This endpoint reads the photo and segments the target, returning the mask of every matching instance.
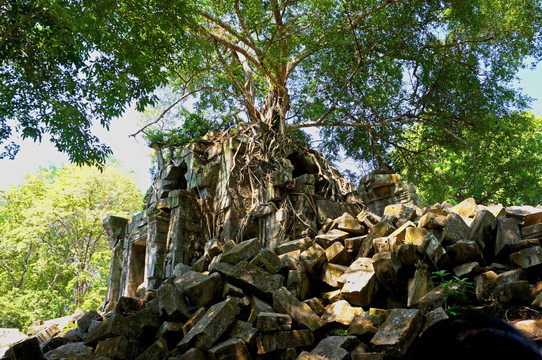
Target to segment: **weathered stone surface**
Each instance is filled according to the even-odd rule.
[[[542,247],[538,246],[533,247],[525,249],[514,253],[509,256],[511,262],[516,265],[525,270],[527,270],[542,265]]]
[[[281,268],[281,261],[277,255],[272,251],[268,249],[261,249],[257,255],[249,262],[252,264],[261,267],[270,273],[274,274],[278,273]]]
[[[212,348],[207,352],[211,360],[251,360],[252,358],[246,345],[242,340],[236,338],[232,338],[225,341],[217,345]]]
[[[208,254],[212,257],[216,256],[220,253],[222,249],[221,245],[217,239],[212,239],[208,241],[207,241],[204,246],[204,252]]]
[[[390,237],[393,237],[397,239],[401,243],[405,241],[406,233],[406,229],[411,227],[415,227],[416,225],[411,221],[407,221],[398,228],[393,232],[390,235]]]
[[[428,233],[425,237],[422,243],[421,247],[428,257],[437,268],[439,268],[439,264],[447,259],[447,255],[445,250],[436,237],[432,233]]]
[[[402,244],[402,242],[397,240],[397,238],[393,237],[390,235],[391,236],[378,238],[373,239],[373,246],[375,250],[375,253],[394,251],[398,246]]]
[[[259,354],[266,354],[275,351],[295,347],[303,347],[312,345],[314,342],[314,334],[309,330],[294,330],[290,331],[285,331],[268,333],[256,338],[257,352]]]
[[[367,233],[367,230],[364,225],[361,224],[355,217],[348,213],[343,213],[339,218],[335,219],[335,224],[336,222],[337,229],[351,233],[349,234],[363,235]]]
[[[500,217],[497,220],[497,225],[495,245],[495,256],[504,255],[505,251],[508,255],[513,245],[521,241],[521,234],[516,220],[508,218]]]
[[[93,355],[94,358],[110,358],[122,360],[127,359],[133,359],[137,357],[141,352],[137,343],[137,342],[129,340],[123,336],[118,336],[99,341]]]
[[[240,321],[242,320],[237,320],[232,327],[228,335],[229,338],[237,338],[243,340],[247,344],[254,344],[257,332],[256,328],[254,328],[250,322]]]
[[[238,297],[242,298],[245,295],[242,289],[233,285],[229,283],[225,283],[223,289],[222,298],[225,298],[229,295],[230,296]]]
[[[443,215],[432,212],[427,213],[421,217],[418,223],[418,227],[423,228],[432,229],[436,229],[434,228],[440,229],[444,228],[447,224],[447,217]]]
[[[321,299],[314,297],[315,298],[308,299],[303,301],[303,303],[307,304],[318,316],[320,316],[324,313],[325,309],[324,304]]]
[[[405,243],[409,244],[413,244],[419,246],[423,245],[422,244],[424,239],[429,232],[426,228],[420,228],[410,227],[405,230]]]
[[[234,321],[236,316],[239,312],[239,309],[233,300],[225,300],[210,307],[205,314],[177,345],[178,350],[183,352],[192,347],[196,347],[203,350],[210,349],[214,344]]]
[[[387,319],[372,339],[371,343],[375,349],[386,353],[387,355],[400,358],[404,356],[409,347],[422,328],[423,324],[423,315],[418,309],[393,309],[389,314]]]
[[[96,346],[99,341],[114,337],[123,336],[128,339],[135,339],[139,334],[139,330],[131,319],[118,314],[114,314],[110,317],[105,319],[98,325],[93,328],[87,335],[84,340],[84,344],[92,347]]]
[[[361,336],[367,334],[373,336],[377,332],[379,327],[381,324],[378,316],[367,314],[363,314],[363,315],[355,317],[351,323],[347,331],[347,335],[356,335]]]
[[[524,227],[540,223],[542,222],[542,209],[536,208],[532,206],[510,206],[505,209],[506,214],[508,217],[512,217],[516,219],[521,222]]]
[[[40,348],[43,354],[44,354],[58,347],[66,344],[70,342],[70,340],[59,336],[58,336],[51,338],[40,344]],[[2,345],[0,341],[0,343],[0,348]],[[1,335],[0,333],[0,337],[1,339]]]
[[[430,292],[432,288],[432,284],[430,276],[427,269],[425,267],[417,268],[414,274],[409,280],[407,289],[408,293],[407,300],[407,306],[409,307],[413,306],[429,292]]]
[[[542,319],[533,319],[529,320],[518,321],[512,325],[523,333],[524,333],[527,338],[532,339],[542,339]]]
[[[93,354],[93,348],[86,346],[81,342],[76,342],[74,343],[68,343],[45,353],[43,356],[46,360],[86,360],[91,358]],[[27,359],[39,359],[39,357],[32,357]]]
[[[348,238],[344,240],[344,246],[346,250],[351,256],[355,256],[359,250],[361,246],[364,236],[360,236],[358,237]]]
[[[439,307],[442,307],[448,296],[448,290],[439,285],[431,290],[427,293],[420,299],[419,299],[415,305],[417,309],[421,310],[423,313],[427,313]]]
[[[342,265],[350,265],[352,261],[350,254],[346,251],[345,247],[339,242],[335,242],[326,249],[325,252],[327,260],[330,263]]]
[[[11,360],[20,360],[33,359],[39,360],[44,359],[39,346],[39,340],[33,337],[22,341],[12,346],[6,353],[7,357]]]
[[[177,290],[176,286],[172,284],[168,283],[163,283],[157,290],[157,297],[159,304],[160,309],[164,311],[167,316],[174,317],[185,318],[189,316],[189,309],[187,305],[181,292]]]
[[[169,358],[172,360],[208,360],[208,358],[205,353],[205,352],[197,348],[192,348],[180,356],[178,356],[174,358]]]
[[[352,353],[351,359],[354,360],[383,360],[385,355],[382,353],[356,352],[357,353]]]
[[[193,271],[189,271],[177,278],[174,283],[176,288],[189,299],[191,305],[198,307],[207,305],[218,299],[222,295],[223,287],[223,282],[221,276],[217,273],[213,273],[209,275],[204,275]]]
[[[370,258],[364,258],[360,257],[354,261],[341,277],[338,281],[343,284],[341,292],[346,299],[348,299],[351,304],[359,306],[367,306],[371,301],[373,296],[376,292],[377,286],[375,273],[372,262]]]
[[[263,332],[282,331],[286,331],[291,330],[292,323],[292,319],[290,315],[280,313],[264,312],[260,312],[257,319],[256,323],[256,327],[258,331]]]
[[[274,291],[281,287],[284,282],[283,276],[278,274],[271,274],[260,268],[245,261],[241,261],[235,266],[227,276],[227,280],[233,284],[250,293],[270,298]]]
[[[377,223],[372,229],[370,233],[375,237],[385,237],[393,233],[396,229],[394,225],[389,221],[385,219],[383,219]]]
[[[256,320],[260,312],[273,312],[273,308],[271,305],[255,296],[251,298],[250,309],[250,313],[249,317],[247,321],[253,324]]]
[[[500,303],[504,305],[519,304],[523,303],[530,304],[532,300],[532,296],[530,291],[529,282],[525,280],[519,280],[506,283],[495,287],[493,291],[493,295],[496,300]]]
[[[184,336],[186,336],[191,329],[197,324],[206,313],[206,309],[203,307],[197,309],[191,317],[182,325],[181,329]]]
[[[397,290],[401,284],[399,276],[402,266],[401,262],[400,262],[392,251],[385,252],[381,252],[374,255],[371,259],[375,273],[375,275],[379,283],[390,290],[393,291]]]
[[[484,250],[487,244],[490,244],[494,238],[494,235],[497,224],[497,221],[495,217],[490,211],[486,210],[481,210],[477,212],[475,217],[471,226],[471,232],[469,238],[469,240],[475,241],[482,250]]]
[[[451,265],[454,266],[468,262],[473,261],[477,262],[482,263],[484,259],[481,249],[475,241],[463,240],[458,240],[452,245],[446,247],[445,249],[450,261]]]
[[[273,292],[273,308],[278,312],[289,314],[299,325],[312,331],[316,330],[324,325],[324,321],[307,305],[301,302],[285,288],[283,287]],[[289,345],[283,348],[291,347]]]
[[[320,270],[322,266],[326,261],[326,252],[321,246],[315,243],[313,245],[304,251],[300,255],[300,259],[304,264],[310,274],[317,274]]]
[[[454,244],[458,241],[463,240],[468,240],[470,236],[470,229],[463,219],[459,214],[453,212],[448,215],[447,219],[447,223],[443,230],[442,239],[443,244]]]
[[[286,242],[277,246],[274,250],[277,255],[285,254],[294,251],[303,251],[310,247],[312,244],[312,240],[308,237],[304,238],[303,238]]]
[[[340,280],[344,273],[347,271],[348,267],[341,265],[334,264],[330,263],[325,263],[322,269],[320,280],[332,287],[336,288],[340,288],[342,286],[342,282]]]
[[[86,312],[77,322],[78,327],[85,333],[87,332],[89,327],[92,320],[96,320],[101,321],[102,317],[98,312],[94,310],[89,310],[91,311]]]
[[[363,314],[363,309],[358,307],[353,307],[345,300],[340,300],[325,307],[324,312],[321,318],[327,324],[334,324],[332,323],[341,324],[347,326],[351,324],[354,318]]]
[[[244,241],[234,247],[228,251],[223,253],[222,261],[234,265],[241,261],[245,260],[247,261],[251,259],[258,254],[261,248],[259,240],[256,238]]]
[[[472,198],[468,198],[463,201],[450,209],[451,212],[459,215],[465,218],[472,217],[474,217],[476,213],[478,210],[477,205],[474,199]]]
[[[161,325],[157,333],[157,337],[165,339],[169,347],[173,347],[180,341],[183,336],[182,327],[183,323],[178,322],[174,322],[165,321]]]
[[[429,312],[424,315],[424,324],[422,332],[424,331],[432,325],[441,320],[447,319],[449,318],[445,311],[442,307],[439,307]]]
[[[349,233],[341,230],[336,229],[332,229],[334,230],[331,230],[325,234],[321,234],[316,236],[315,241],[318,244],[323,248],[326,249],[334,243],[337,242],[343,242],[349,235]]]
[[[498,275],[492,271],[488,271],[476,276],[474,279],[475,293],[478,301],[483,301],[489,299],[492,293],[495,286],[495,281]]]
[[[480,266],[478,262],[470,262],[458,266],[453,268],[453,272],[456,276],[462,278],[460,277],[468,276],[473,277],[479,273],[480,271]]]
[[[418,263],[420,257],[419,246],[412,244],[401,244],[395,248],[394,252],[397,258],[403,265],[408,266],[413,266]]]
[[[521,230],[521,237],[524,239],[542,239],[542,223],[532,225],[523,227]]]
[[[318,345],[312,350],[311,350],[310,354],[322,357],[322,359],[337,360],[350,360],[350,352],[360,344],[359,339],[355,336],[329,336],[318,343]]]

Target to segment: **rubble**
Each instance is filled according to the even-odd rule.
[[[421,331],[464,305],[454,294],[462,291],[457,282],[472,284],[472,294],[461,294],[481,307],[489,307],[492,302],[542,307],[541,292],[533,290],[542,261],[542,210],[534,207],[482,206],[470,198],[455,206],[445,203],[423,208],[411,186],[400,181],[400,175],[373,173],[362,179],[357,189],[330,168],[320,154],[288,141],[275,159],[256,158],[262,172],[254,179],[242,172],[246,150],[241,137],[210,135],[181,149],[158,173],[145,210],[129,220],[110,216],[104,221],[112,254],[107,296],[101,310],[88,312],[77,321],[78,327],[45,342],[43,333],[12,347],[10,355],[30,351],[36,359],[78,358],[83,359],[367,359],[404,358]]]

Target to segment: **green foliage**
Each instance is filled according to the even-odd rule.
[[[464,305],[466,305],[470,303],[469,297],[473,294],[474,286],[473,282],[466,278],[460,278],[454,275],[453,276],[445,270],[440,270],[434,272],[431,278],[437,285],[440,285],[445,293],[444,310],[450,315],[454,316],[459,315]]]
[[[531,113],[513,113],[508,116],[497,117],[488,115],[475,125],[476,132],[468,128],[458,129],[457,133],[469,144],[476,158],[476,167],[473,171],[473,156],[465,145],[440,130],[421,124],[405,133],[403,142],[392,152],[392,159],[398,168],[403,168],[403,174],[407,180],[417,185],[419,193],[425,203],[434,203],[446,200],[452,203],[457,203],[468,197],[474,197],[478,203],[502,203],[506,206],[520,203],[535,204],[542,202],[542,118],[536,117]]]
[[[67,165],[59,169],[53,167],[40,170],[36,175],[28,175],[25,182],[0,194],[0,327],[25,327],[33,320],[62,316],[73,311],[78,307],[85,309],[96,308],[105,296],[110,254],[102,221],[107,215],[127,216],[139,207],[143,195],[136,189],[134,176],[123,173],[114,163],[104,166],[103,172],[94,167],[81,167]]]

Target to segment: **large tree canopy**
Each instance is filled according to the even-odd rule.
[[[164,112],[188,101],[194,111],[208,120],[219,122],[246,121],[263,124],[260,129],[271,129],[279,134],[289,130],[320,126],[324,151],[336,155],[342,147],[353,158],[372,162],[375,168],[394,164],[389,153],[413,139],[410,130],[419,124],[440,130],[446,141],[459,142],[475,156],[471,145],[460,134],[467,129],[475,133],[492,117],[505,121],[513,111],[522,111],[529,101],[512,87],[516,72],[527,57],[536,61],[541,55],[542,4],[537,0],[483,0],[461,1],[385,0],[342,1],[314,0],[151,1],[127,0],[97,5],[83,1],[43,0],[27,7],[31,9],[45,9],[51,24],[42,20],[22,22],[24,14],[34,14],[29,10],[18,10],[13,27],[22,31],[14,46],[1,45],[3,76],[12,80],[0,82],[5,87],[19,83],[31,96],[1,95],[0,110],[8,104],[8,115],[1,118],[16,120],[24,136],[39,137],[42,131],[50,130],[57,139],[60,148],[79,155],[80,161],[104,150],[83,144],[97,144],[88,131],[89,119],[94,117],[106,125],[111,117],[119,114],[130,99],[142,99],[141,105],[153,101],[150,91],[167,82],[178,96],[166,106]],[[33,54],[45,54],[44,60],[51,59],[53,72],[30,66]],[[53,86],[41,92],[40,81],[33,82],[35,69],[38,75],[53,75]],[[24,45],[27,37],[38,52],[28,53]],[[423,151],[410,151],[407,156],[424,156]],[[6,19],[13,20],[12,10],[2,12]],[[11,9],[10,2],[3,2],[2,8]],[[75,28],[76,37],[66,35]],[[3,39],[9,38],[9,32],[4,31]]]

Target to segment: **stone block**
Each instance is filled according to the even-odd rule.
[[[98,312],[94,310],[91,310],[87,312],[78,320],[77,319],[77,324],[79,328],[84,333],[88,332],[88,329],[92,320],[102,321],[102,317]]]
[[[346,251],[345,247],[340,242],[336,242],[331,245],[325,250],[325,254],[328,262],[331,263],[341,265],[350,265],[352,261],[350,254]]]
[[[301,302],[285,288],[283,287],[273,292],[273,308],[278,312],[289,314],[299,325],[313,331],[317,330],[324,325],[323,321],[308,305]],[[286,348],[291,346],[287,346]]]
[[[208,357],[207,357],[205,352],[197,348],[191,348],[183,354],[179,356],[174,358],[170,358],[170,359],[179,360],[208,360]]]
[[[375,350],[385,352],[388,356],[403,358],[411,344],[422,328],[423,324],[423,315],[418,309],[393,309],[384,323],[379,330],[371,340],[371,344]]]
[[[204,246],[204,252],[208,254],[212,257],[214,257],[221,253],[222,249],[222,247],[220,243],[217,239],[212,239],[208,241],[207,241]]]
[[[84,340],[84,344],[88,346],[95,347],[99,341],[114,337],[123,336],[128,339],[136,339],[139,335],[139,329],[130,318],[126,318],[119,314],[114,314],[110,317],[105,319],[91,330],[90,330]]]
[[[179,322],[174,322],[164,321],[161,325],[157,333],[157,337],[165,339],[167,343],[169,348],[174,347],[181,339],[184,335],[182,329],[183,323]]]
[[[358,352],[356,353],[352,353],[351,358],[351,360],[384,360],[384,356],[386,356],[382,353],[368,352]]]
[[[254,344],[257,332],[256,328],[254,328],[250,322],[248,322],[237,320],[232,327],[228,335],[229,338],[235,338],[240,339],[247,344]]]
[[[342,290],[337,289],[332,291],[326,292],[322,294],[321,293],[321,298],[327,303],[333,303],[345,299],[344,294],[340,291]]]
[[[183,334],[183,336],[186,336],[191,329],[197,324],[206,313],[206,309],[203,307],[197,309],[187,321],[182,325],[181,330]]]
[[[40,344],[40,348],[43,354],[55,349],[70,342],[70,340],[69,339],[57,336],[49,339]],[[3,345],[1,341],[0,342],[0,347],[4,346]],[[0,334],[0,338],[2,337]]]
[[[390,234],[391,237],[395,237],[401,243],[405,242],[406,232],[407,228],[415,227],[416,225],[411,221],[407,221]]]
[[[486,210],[481,210],[477,212],[472,224],[471,225],[471,232],[469,238],[469,240],[475,241],[482,250],[483,252],[487,245],[488,246],[493,247],[494,236],[497,224],[496,218],[490,211]]]
[[[210,307],[200,320],[196,324],[177,345],[177,349],[182,353],[192,347],[195,347],[204,350],[210,349],[214,344],[223,334],[227,329],[235,320],[236,315],[239,313],[239,309],[233,300],[228,299]]]
[[[117,336],[99,341],[93,354],[93,358],[97,359],[104,358],[109,358],[123,360],[133,359],[137,357],[141,352],[140,348],[137,342],[128,339],[123,336]]]
[[[302,252],[308,248],[312,245],[312,240],[308,237],[290,241],[281,244],[277,246],[274,250],[277,255],[285,254],[294,251],[298,251]]]
[[[447,255],[445,250],[436,237],[432,233],[428,233],[424,239],[421,246],[422,249],[435,266],[435,267],[439,268],[440,263],[447,259]]]
[[[373,246],[376,254],[377,253],[383,252],[394,251],[400,244],[401,246],[402,242],[397,240],[397,238],[393,237],[391,235],[387,237],[374,238],[373,241]]]
[[[407,306],[411,307],[417,304],[426,294],[430,292],[432,288],[432,284],[430,276],[427,269],[424,267],[416,269],[413,276],[408,280],[407,291]]]
[[[521,237],[524,239],[542,239],[542,223],[532,225],[523,227],[521,230]]]
[[[214,273],[207,275],[202,274],[192,271],[188,271],[179,277],[173,282],[178,291],[185,295],[188,299],[191,305],[196,307],[205,306],[219,299],[222,294],[223,288],[223,282],[221,277],[218,273]]]
[[[511,263],[516,265],[524,270],[528,270],[542,265],[542,246],[536,246],[529,248],[510,254],[509,256]]]
[[[332,287],[336,288],[340,288],[343,284],[339,281],[343,275],[348,268],[346,266],[328,263],[325,263],[321,271],[320,280],[325,283]]]
[[[460,203],[450,209],[450,212],[455,213],[465,218],[474,217],[478,209],[477,205],[474,199],[472,198],[467,198]]]
[[[47,360],[76,360],[91,359],[93,354],[93,349],[90,347],[85,345],[81,342],[74,342],[65,344],[45,353],[43,357]],[[19,359],[27,359],[38,360],[43,358],[31,356],[33,357],[22,357]]]
[[[211,360],[251,360],[252,358],[246,345],[242,340],[236,338],[232,338],[225,341],[217,345],[210,349],[207,353],[210,359]]]
[[[305,267],[310,274],[315,274],[319,273],[320,269],[327,259],[325,250],[321,246],[315,243],[313,245],[301,253],[299,259],[304,263]]]
[[[238,287],[235,286],[228,283],[225,283],[223,289],[222,298],[226,298],[228,296],[238,297],[242,298],[246,294],[244,294],[243,290]]]
[[[341,230],[336,229],[332,229],[325,234],[321,234],[316,236],[315,238],[315,242],[323,248],[326,249],[334,243],[337,242],[343,242],[349,235],[349,233]]]
[[[260,312],[257,318],[256,325],[257,330],[261,332],[283,331],[287,331],[291,330],[292,324],[292,319],[290,315],[285,314],[269,312]]]
[[[167,358],[168,350],[168,342],[163,338],[159,338],[136,358],[136,360],[156,360],[163,359]]]
[[[378,316],[367,314],[363,314],[363,315],[355,317],[351,323],[347,331],[347,335],[353,335],[362,336],[368,334],[371,338],[377,332],[380,325],[381,325]]]
[[[251,298],[250,309],[250,313],[249,317],[247,321],[253,324],[256,320],[260,312],[273,312],[273,308],[271,305],[255,296]]]
[[[513,269],[515,270],[511,270],[500,273],[495,280],[495,286],[499,286],[510,282],[522,280],[526,280],[526,278],[525,274],[522,269]]]
[[[8,359],[13,360],[24,360],[28,359],[37,360],[45,360],[40,349],[39,343],[38,339],[33,337],[15,344],[7,350],[6,354]]]
[[[283,331],[264,334],[256,338],[257,353],[260,355],[269,353],[274,351],[287,349],[293,347],[304,347],[312,345],[314,342],[314,334],[309,330],[293,330],[291,331]]]
[[[348,213],[344,213],[340,217],[335,219],[337,229],[348,232],[348,233],[356,235],[363,235],[367,233],[367,230],[364,225],[361,224],[355,217]]]
[[[370,233],[375,237],[385,237],[393,233],[396,229],[390,221],[384,219],[375,224]]]
[[[359,250],[363,240],[365,236],[360,236],[358,237],[348,238],[344,240],[344,246],[346,250],[351,256],[355,256]]]
[[[188,306],[182,294],[173,284],[167,283],[163,283],[157,290],[157,297],[159,304],[160,309],[164,311],[167,316],[174,318],[187,318],[190,314]]]
[[[459,241],[464,240],[468,240],[470,236],[470,229],[461,216],[454,212],[453,212],[448,215],[446,225],[443,230],[442,239],[442,243],[447,244],[454,244]]]
[[[391,250],[386,252],[381,252],[374,255],[371,259],[376,278],[380,284],[384,286],[389,290],[393,292],[398,290],[402,285],[399,276],[402,268],[402,264]]]
[[[234,265],[244,260],[248,261],[258,254],[261,248],[260,241],[256,238],[244,241],[236,245],[231,249],[226,252],[223,252],[223,255],[221,261],[229,264]]]
[[[321,299],[315,297],[303,301],[303,303],[307,304],[318,316],[321,316],[324,312],[325,309],[324,304]]]
[[[236,265],[227,276],[227,280],[233,284],[239,287],[248,293],[270,298],[275,290],[279,289],[284,283],[284,277],[278,274],[271,274],[257,266],[251,264],[245,261],[241,261]]]
[[[453,266],[461,264],[472,261],[483,263],[484,259],[481,249],[475,241],[463,240],[458,240],[452,245],[444,247],[448,255],[451,265]]]
[[[487,271],[477,276],[474,279],[475,293],[478,301],[482,301],[489,300],[495,286],[495,282],[498,276],[495,272],[491,271]]]
[[[496,300],[503,305],[508,306],[514,304],[530,304],[533,299],[530,291],[529,282],[525,280],[521,280],[517,281],[512,281],[495,287],[493,291],[493,295]]]
[[[359,340],[356,336],[329,336],[319,342],[317,346],[312,350],[311,350],[310,354],[318,356],[323,359],[336,360],[351,360],[350,352],[354,349],[361,344]]]
[[[418,223],[418,227],[422,228],[433,229],[440,229],[444,228],[447,224],[447,217],[433,212],[429,212],[427,213],[421,217]]]
[[[272,274],[278,273],[281,268],[281,261],[277,255],[272,251],[268,249],[261,249],[259,252],[250,262],[252,264],[260,267]]]
[[[413,266],[418,263],[420,258],[420,254],[419,247],[413,244],[401,244],[395,248],[394,252],[397,258],[403,265],[408,266]]]
[[[525,227],[540,223],[542,222],[542,209],[537,208],[532,206],[512,206],[505,208],[506,215],[516,219]]]
[[[407,244],[413,244],[419,246],[423,245],[422,244],[424,239],[429,232],[426,228],[420,228],[410,227],[405,230],[405,241],[403,241]]]
[[[327,324],[338,324],[346,326],[350,325],[356,316],[361,316],[363,313],[363,309],[359,307],[353,307],[345,300],[340,300],[325,307],[324,312],[321,318]]]
[[[201,273],[207,271],[210,263],[212,259],[210,255],[206,253],[205,253],[190,267],[193,271]]]
[[[499,217],[497,220],[497,224],[495,245],[495,249],[494,256],[506,255],[510,254],[512,246],[517,243],[521,241],[521,234],[516,220],[510,218]]]
[[[445,311],[442,307],[439,307],[429,312],[424,315],[424,324],[422,332],[424,331],[432,325],[439,321],[444,320],[449,318]]]
[[[454,275],[460,278],[467,276],[472,278],[473,277],[477,275],[480,271],[481,270],[480,266],[478,262],[470,262],[454,267],[452,271]]]
[[[338,281],[343,284],[341,292],[346,299],[352,304],[358,306],[366,306],[371,303],[373,296],[377,290],[377,286],[375,273],[371,259],[360,257],[354,261],[341,277]]]

